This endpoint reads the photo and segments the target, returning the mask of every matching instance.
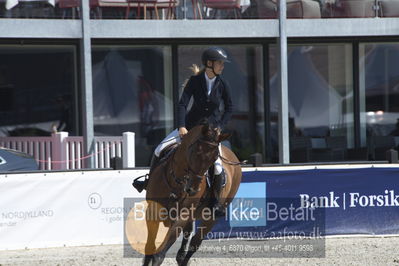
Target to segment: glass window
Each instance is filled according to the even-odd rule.
[[[250,155],[257,152],[264,153],[265,126],[264,125],[264,92],[263,69],[263,59],[262,46],[258,45],[220,45],[226,51],[231,62],[226,64],[222,76],[226,80],[230,87],[233,103],[233,113],[232,118],[225,129],[233,134],[227,145],[231,145],[232,149],[236,154],[240,160],[249,159]],[[189,68],[194,64],[202,67],[201,60],[201,54],[208,46],[179,46],[178,53],[178,73],[179,83],[181,86],[179,95],[181,94],[184,82],[193,74]]]
[[[136,166],[148,166],[153,150],[173,127],[173,108],[171,62],[171,47],[155,46],[110,46],[94,46],[92,59],[93,63],[93,89],[94,127],[95,135],[119,136],[128,131],[135,132],[136,148],[136,162]]]
[[[388,149],[396,147],[399,143],[398,139],[399,133],[399,71],[397,64],[399,57],[399,44],[389,43],[364,43],[359,45],[359,77],[360,97],[361,145],[369,147],[370,156],[372,160],[385,160],[385,153]]]
[[[50,135],[54,127],[59,131],[67,131],[72,135],[76,134],[78,128],[76,86],[76,51],[74,46],[35,46],[31,45],[15,46],[1,45],[0,50],[0,136],[43,136]]]
[[[353,92],[352,63],[352,46],[348,44],[311,44],[307,45],[290,45],[288,51],[289,122],[290,128],[290,148],[291,162],[322,161],[334,161],[347,160],[348,149],[354,147]],[[278,130],[277,126],[278,116],[278,78],[276,70],[276,60],[270,64],[270,108],[272,125],[271,132],[275,161],[278,157]],[[277,54],[274,47],[271,51],[271,55]],[[271,56],[272,60],[276,58]]]

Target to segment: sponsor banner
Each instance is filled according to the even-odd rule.
[[[243,173],[243,181],[234,200],[229,207],[225,217],[220,219],[208,238],[230,237],[253,238],[288,236],[297,234],[315,236],[349,234],[368,234],[372,235],[399,234],[399,203],[399,168],[373,168],[347,169],[318,169],[275,171],[256,171]]]
[[[205,236],[210,239],[243,238],[248,239],[269,237],[278,239],[282,236],[287,236],[292,238],[317,237],[325,235],[348,234],[399,234],[399,228],[399,184],[399,168],[367,168],[356,169],[326,169],[286,170],[282,167],[277,170],[244,169],[243,180],[236,197],[228,209],[226,217],[222,217],[212,231]],[[32,173],[0,175],[0,250],[81,245],[122,244],[124,240],[124,219],[131,210],[131,206],[124,206],[124,199],[145,199],[145,193],[138,194],[131,186],[132,180],[136,177],[146,174],[148,170],[107,170],[105,171],[83,171]],[[316,246],[323,249],[323,241]],[[302,251],[300,247],[294,250]]]
[[[123,244],[123,221],[124,213],[129,211],[124,209],[123,199],[127,197],[143,197],[143,192],[141,195],[134,190],[131,185],[133,178],[148,173],[144,170],[132,170],[110,171],[93,171],[20,174],[0,175],[0,250],[11,249],[35,248],[78,245]]]

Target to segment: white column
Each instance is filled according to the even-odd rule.
[[[123,168],[134,168],[135,166],[135,133],[131,132],[124,132],[123,135],[122,155],[123,157]]]
[[[287,49],[286,16],[286,0],[280,0],[279,9],[279,75],[279,111],[278,116],[279,126],[278,130],[279,134],[279,160],[280,164],[290,164],[289,151],[289,113],[288,90],[288,59],[287,55],[288,49]]]
[[[52,164],[52,169],[57,170],[63,170],[67,169],[67,154],[66,143],[66,139],[68,136],[68,132],[58,132],[52,134],[52,161],[56,162]]]

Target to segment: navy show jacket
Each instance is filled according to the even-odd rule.
[[[210,95],[207,94],[207,86],[205,76],[205,71],[197,75],[191,76],[186,85],[180,99],[178,106],[178,127],[185,127],[189,130],[200,122],[203,118],[207,118],[210,123],[223,129],[231,117],[233,106],[229,88],[225,81],[219,76],[217,76],[212,88]],[[193,105],[187,113],[187,107],[190,101],[191,97],[193,97]],[[224,103],[224,111],[219,110],[222,103]]]

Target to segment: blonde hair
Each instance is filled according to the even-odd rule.
[[[197,64],[192,64],[192,66],[188,68],[193,72],[194,75],[198,75],[204,72],[205,70],[205,68],[201,69],[200,68]]]
[[[197,64],[193,64],[189,67],[188,68],[192,71],[193,75],[197,75],[201,74],[205,72],[205,67],[201,69],[200,68]],[[183,83],[181,89],[182,90],[183,90],[185,86],[186,86],[189,79],[186,79]]]

